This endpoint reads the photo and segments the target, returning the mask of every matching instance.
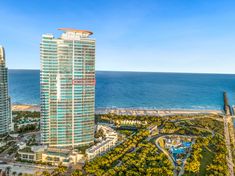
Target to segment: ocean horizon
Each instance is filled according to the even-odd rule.
[[[168,73],[158,72],[112,71],[96,71],[96,108],[131,108],[154,109],[181,109],[204,110],[212,109],[219,110],[223,110],[223,92],[226,91],[229,98],[230,106],[235,104],[235,74],[221,74],[199,73]],[[14,104],[29,104],[40,105],[40,70],[31,70],[9,69],[9,90],[13,105]]]

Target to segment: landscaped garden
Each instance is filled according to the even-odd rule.
[[[40,120],[40,112],[21,111],[13,111],[13,121],[15,125],[14,126],[14,131],[18,133],[23,133],[35,131],[38,131],[40,128],[39,124]]]
[[[96,122],[114,124],[114,128],[120,133],[126,137],[123,142],[119,144],[114,148],[105,154],[87,162],[83,168],[83,172],[79,172],[79,174],[101,176],[138,176],[145,175],[168,176],[176,174],[183,170],[184,175],[226,175],[228,171],[226,160],[226,155],[227,153],[223,136],[223,123],[220,116],[212,115],[192,115],[160,117],[140,116],[123,116],[111,114],[107,114],[105,115],[96,115]],[[170,135],[182,136],[185,140],[189,139],[192,141],[187,149],[187,153],[178,158],[182,161],[177,160],[178,165],[173,164],[169,157],[158,148],[155,143],[156,139],[162,136],[172,136]],[[143,122],[143,125],[138,122],[135,130],[132,130],[134,122],[129,127],[126,123],[124,129],[120,128],[121,120],[135,121],[139,121]],[[156,125],[158,132],[153,134],[151,134],[149,127]],[[164,147],[165,145],[163,140],[159,140],[160,147]],[[102,131],[98,134],[102,137]],[[220,164],[222,160],[224,164]]]

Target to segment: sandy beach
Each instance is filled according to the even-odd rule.
[[[21,104],[19,105],[13,104],[12,107],[12,111],[35,111],[39,112],[40,110],[40,106],[38,105],[25,105]]]
[[[189,110],[185,109],[179,110],[181,109],[171,110],[165,110],[159,109],[161,110],[154,109],[150,109],[132,108],[97,108],[95,112],[97,114],[106,114],[110,113],[120,115],[143,115],[160,116],[175,115],[179,114],[183,115],[190,114],[221,114],[224,112],[221,110]],[[40,106],[38,105],[12,105],[12,110],[15,111],[40,111]]]
[[[141,115],[158,116],[176,115],[197,114],[223,114],[223,111],[221,110],[189,110],[185,109],[179,110],[165,110],[147,109],[134,109],[114,108],[116,109],[112,108],[106,109],[102,108],[104,109],[96,109],[96,114],[106,114],[110,113],[120,115]]]

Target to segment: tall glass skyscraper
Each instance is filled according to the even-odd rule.
[[[7,134],[9,131],[10,133],[11,127],[11,105],[10,98],[8,94],[8,69],[6,68],[5,57],[5,52],[3,47],[1,45],[0,48],[0,135]]]
[[[95,97],[95,40],[89,37],[93,33],[89,31],[66,28],[62,28],[63,33],[60,38],[56,38],[51,34],[47,34],[43,35],[40,47],[41,67],[40,83],[41,85],[41,139],[43,144],[46,144],[52,147],[74,147],[93,143],[94,139],[94,121],[95,103],[94,105]]]

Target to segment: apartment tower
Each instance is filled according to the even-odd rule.
[[[95,98],[95,40],[90,38],[92,32],[84,30],[79,30],[67,28],[61,28],[62,34],[59,38],[55,38],[52,34],[43,34],[40,46],[41,70],[40,76],[41,92],[41,142],[50,146],[51,147],[71,147],[71,148],[88,144],[93,143],[94,139],[94,128]]]
[[[12,118],[11,111],[11,105],[10,98],[8,94],[8,69],[6,68],[5,55],[4,47],[0,46],[0,135],[3,135],[9,133],[11,129],[11,116]]]

